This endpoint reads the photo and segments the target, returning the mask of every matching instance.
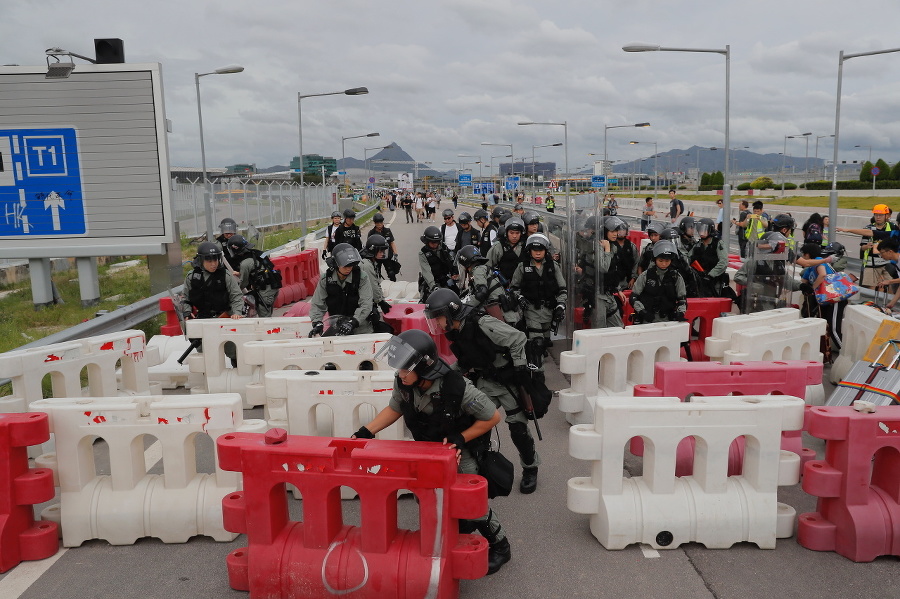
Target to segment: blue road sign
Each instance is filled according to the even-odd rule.
[[[338,175],[340,175],[342,176],[347,174],[347,171],[338,171]]]
[[[0,236],[84,235],[87,231],[76,129],[72,128],[50,129],[0,129],[0,204],[3,210],[3,217],[0,221]]]
[[[617,178],[611,178],[609,179],[608,180],[608,184],[611,185],[618,185],[619,182]]]
[[[474,183],[473,190],[474,194],[494,194],[494,184],[491,182],[480,182],[478,183]]]
[[[591,186],[597,188],[606,187],[606,177],[602,175],[594,175],[591,179]]]
[[[516,176],[508,176],[505,181],[505,189],[512,191],[519,189],[520,177]]]
[[[873,166],[870,170],[871,175],[876,176],[880,174],[880,168],[876,166]]]
[[[459,186],[464,187],[472,187],[472,174],[458,174],[458,182]]]

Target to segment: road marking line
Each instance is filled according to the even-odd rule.
[[[659,558],[660,556],[659,552],[650,546],[645,544],[641,544],[640,548],[645,558]]]
[[[43,560],[22,562],[4,577],[0,582],[0,595],[6,599],[17,599],[55,563],[57,562],[68,549],[61,547],[56,554]]]
[[[161,443],[157,440],[149,447],[144,451],[145,459],[145,470],[149,471],[152,467],[156,465],[162,457],[162,450]]]

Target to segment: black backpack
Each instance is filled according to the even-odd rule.
[[[267,287],[274,289],[280,289],[282,286],[282,276],[269,257],[267,252],[263,253],[258,250],[251,250],[255,263],[255,267],[251,279],[251,283],[255,289],[263,289]]]

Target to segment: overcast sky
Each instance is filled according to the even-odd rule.
[[[166,112],[174,127],[169,139],[171,165],[200,165],[194,74],[238,62],[245,72],[201,79],[207,162],[211,167],[250,162],[262,167],[285,163],[298,154],[297,95],[368,86],[370,95],[310,98],[303,101],[304,152],[341,157],[341,138],[376,131],[381,137],[347,140],[347,156],[363,158],[363,150],[394,141],[419,161],[432,161],[435,168],[452,169],[458,154],[479,154],[485,162],[510,150],[480,142],[513,144],[516,157],[531,157],[532,146],[563,141],[563,127],[516,126],[517,121],[567,121],[570,171],[594,161],[591,152],[602,154],[604,126],[650,121],[650,129],[609,129],[609,158],[616,161],[652,155],[655,140],[661,152],[676,148],[724,145],[724,56],[668,52],[631,54],[620,50],[625,43],[644,42],[670,47],[731,48],[731,145],[763,153],[783,151],[784,136],[810,131],[816,136],[833,134],[838,52],[855,53],[900,47],[900,1],[878,0],[856,3],[834,0],[603,0],[295,0],[289,1],[115,0],[3,0],[0,16],[0,64],[44,65],[44,49],[55,46],[92,57],[93,38],[122,37],[128,62],[160,62],[163,69]],[[844,64],[840,160],[868,159],[868,149],[853,149],[853,145],[873,145],[873,159],[900,160],[900,53],[852,59]],[[563,147],[537,149],[538,159],[563,163]],[[803,156],[806,150],[803,140],[788,140],[788,155]],[[831,139],[819,141],[819,157],[832,157]]]

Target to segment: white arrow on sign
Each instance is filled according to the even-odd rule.
[[[53,225],[53,230],[60,230],[61,226],[59,216],[59,209],[65,209],[64,200],[59,194],[52,190],[51,192],[44,201],[44,208],[51,210]]]

